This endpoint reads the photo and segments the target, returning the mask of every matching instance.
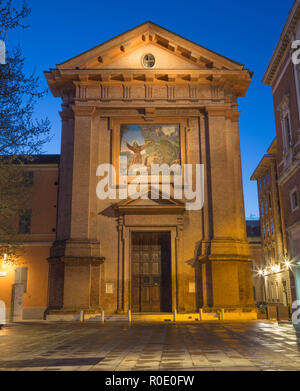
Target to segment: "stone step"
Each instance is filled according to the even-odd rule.
[[[105,322],[111,322],[116,321],[128,322],[128,315],[126,314],[105,314],[104,317]]]

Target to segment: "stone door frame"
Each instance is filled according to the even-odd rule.
[[[123,269],[122,273],[119,273],[119,289],[123,286],[122,293],[123,291],[123,311],[131,310],[132,281],[131,280],[131,252],[132,232],[170,232],[171,248],[171,281],[172,303],[172,311],[177,310],[177,276],[178,254],[178,226],[169,226],[153,225],[141,226],[133,225],[131,226],[123,226],[123,263]]]

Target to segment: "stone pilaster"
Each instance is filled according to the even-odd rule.
[[[74,148],[73,169],[72,192],[71,217],[70,230],[70,237],[66,244],[65,256],[82,256],[80,257],[100,256],[99,242],[97,240],[97,209],[96,186],[96,172],[98,161],[98,136],[95,126],[93,126],[93,115],[95,111],[94,107],[74,106],[73,110],[75,114],[74,129]]]
[[[200,277],[202,281],[201,301],[203,305],[220,306],[238,306],[253,305],[252,279],[251,264],[249,245],[246,239],[246,233],[242,184],[240,152],[238,128],[238,112],[225,109],[225,107],[206,107],[207,116],[206,123],[205,151],[206,171],[207,200],[204,207],[209,209],[204,211],[204,224],[208,225],[204,230],[204,238],[208,238],[210,243],[206,255],[200,258],[202,265],[200,269]]]
[[[73,171],[72,194],[72,206],[71,229],[70,238],[76,240],[89,240],[89,234],[90,193],[91,177],[91,171],[92,127],[92,117],[95,110],[93,107],[86,107],[74,106],[73,109],[75,114],[74,139],[74,154]]]
[[[62,127],[61,150],[59,170],[59,180],[58,205],[56,237],[58,241],[62,241],[68,239],[70,236],[71,211],[72,189],[73,167],[73,158],[74,136],[74,112],[69,108],[64,108],[62,112],[60,113],[62,121]]]
[[[249,257],[249,247],[246,238],[245,218],[244,213],[240,155],[239,148],[238,125],[237,120],[232,120],[233,114],[224,108],[220,107],[208,108],[207,113],[208,139],[207,141],[209,149],[209,162],[207,159],[207,174],[211,179],[211,183],[208,196],[211,200],[211,211],[210,222],[212,226],[211,231],[212,242],[211,255],[217,255],[227,254],[230,255],[240,255]]]
[[[97,239],[97,221],[96,172],[99,156],[97,124],[93,124],[95,108],[74,106],[72,111],[63,112],[62,116],[63,122],[62,155],[60,174],[59,213],[57,239],[51,249],[49,277],[49,297],[48,302],[49,308],[86,308],[99,306],[100,274],[100,264],[102,260],[100,256],[100,245]]]

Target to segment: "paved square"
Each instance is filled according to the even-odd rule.
[[[259,321],[255,322],[213,322],[186,324],[161,323],[147,324],[107,323],[103,325],[95,323],[27,323],[10,325],[0,330],[0,370],[139,370],[279,370],[300,370],[300,328],[295,329],[292,325],[279,325],[275,322]]]

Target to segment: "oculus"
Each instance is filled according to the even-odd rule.
[[[155,57],[151,54],[145,54],[142,58],[142,63],[145,68],[153,68],[155,64]]]

